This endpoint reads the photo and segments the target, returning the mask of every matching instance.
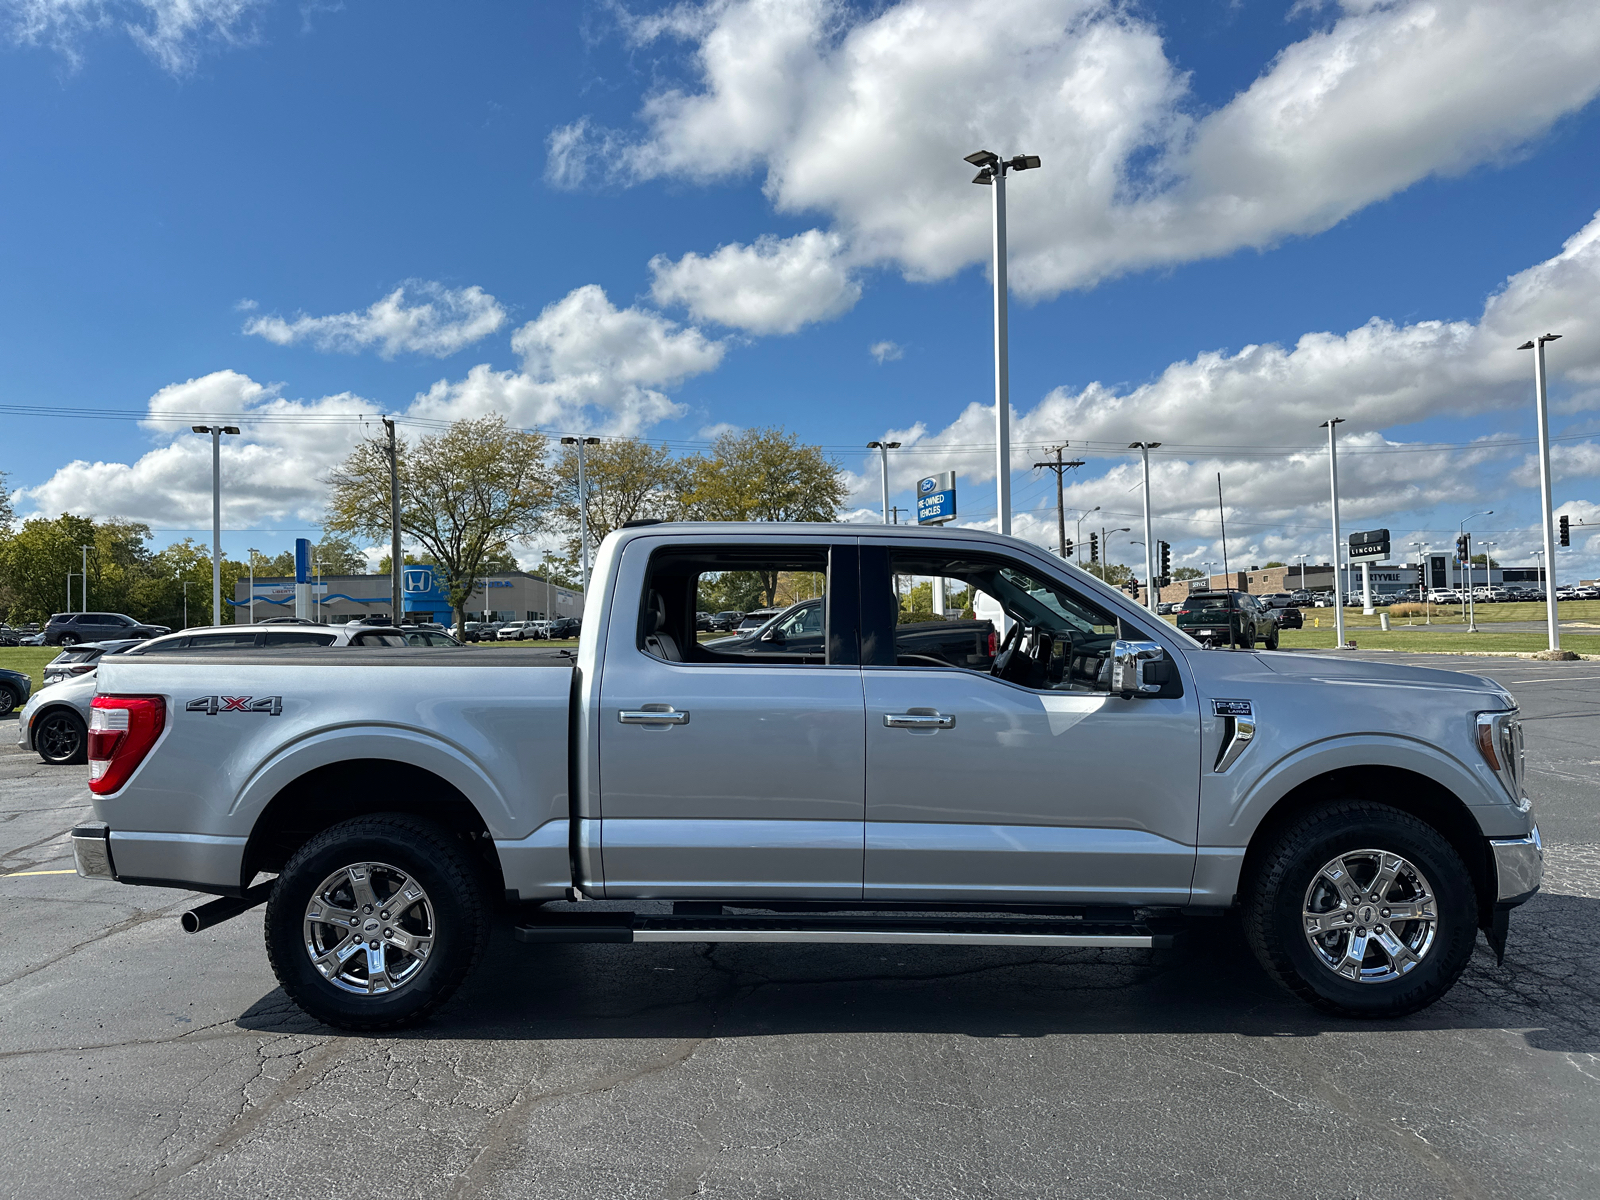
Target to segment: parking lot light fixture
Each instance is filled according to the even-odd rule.
[[[1037,169],[1042,161],[1036,155],[1016,155],[1006,160],[986,148],[965,156],[965,161],[979,168],[973,183],[992,187],[992,267],[994,298],[995,387],[996,399],[996,448],[998,531],[1005,536],[1011,534],[1011,511],[1006,251],[1006,217],[1005,184],[1007,171]]]
[[[1344,422],[1344,418],[1330,418],[1320,425],[1328,430],[1333,551],[1333,581],[1336,648],[1343,649],[1345,644],[1343,607],[1345,599],[1344,583],[1341,579],[1341,550],[1336,451],[1336,425]]]
[[[578,505],[580,520],[580,537],[582,584],[586,596],[589,588],[589,554],[587,528],[587,502],[585,456],[585,446],[600,444],[600,438],[592,436],[581,437],[563,436],[560,440],[560,444],[576,446],[579,470],[578,487]]]
[[[1078,564],[1082,566],[1082,555],[1081,551],[1082,537],[1081,527],[1083,519],[1093,513],[1101,510],[1101,506],[1097,505],[1092,508],[1081,511],[1076,520],[1076,539],[1075,546]]]
[[[213,591],[213,625],[222,625],[220,524],[220,439],[223,434],[237,435],[241,432],[238,427],[230,425],[192,425],[192,432],[211,435],[212,441],[213,477],[213,534],[212,557]]]
[[[1473,577],[1470,544],[1470,540],[1466,544],[1466,553],[1463,565],[1468,625],[1466,632],[1474,633],[1478,631],[1475,625],[1475,610],[1473,592]],[[1458,528],[1458,534],[1465,536],[1464,526],[1467,522],[1480,516],[1493,515],[1493,510],[1486,510],[1470,515],[1462,519]]]
[[[879,450],[881,459],[882,517],[884,524],[891,524],[889,500],[889,485],[887,455],[889,450],[901,448],[902,443],[897,441],[887,442],[874,440],[867,444],[867,448]]]
[[[1429,547],[1427,543],[1421,542],[1413,542],[1411,546],[1419,551],[1419,599],[1423,602],[1425,611],[1425,624],[1431,624],[1431,589],[1428,582],[1429,567],[1428,562]]]
[[[1548,425],[1547,383],[1544,346],[1547,342],[1559,340],[1562,335],[1548,333],[1522,344],[1518,350],[1535,350],[1535,393],[1540,472],[1540,499],[1545,583],[1548,648],[1551,653],[1559,651],[1560,645],[1554,566],[1556,555],[1553,508],[1553,497]]]
[[[1155,611],[1157,589],[1152,586],[1152,582],[1155,578],[1154,553],[1154,541],[1152,535],[1150,500],[1150,482],[1149,451],[1157,448],[1163,443],[1157,442],[1136,442],[1130,444],[1130,449],[1140,449],[1143,468],[1144,537],[1146,563],[1146,590],[1147,607]]]

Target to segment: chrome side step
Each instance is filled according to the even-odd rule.
[[[549,914],[515,928],[515,937],[524,943],[633,942],[675,942],[1038,946],[1092,948],[1166,948],[1172,945],[1176,932],[1133,923],[1092,924],[1071,919],[973,919],[909,918],[887,915],[879,919],[834,916],[800,917],[790,914],[749,916],[711,915],[700,917],[645,915],[627,912],[565,913]]]

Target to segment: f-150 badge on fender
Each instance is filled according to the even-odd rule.
[[[1212,703],[1214,715],[1221,717],[1227,716],[1248,718],[1252,717],[1252,705],[1250,700],[1224,699],[1213,699]]]
[[[232,712],[264,713],[273,716],[282,715],[282,696],[254,697],[247,696],[237,697],[212,695],[195,698],[187,702],[185,710],[189,712],[201,712],[210,715]]]

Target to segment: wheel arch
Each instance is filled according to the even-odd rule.
[[[315,766],[279,788],[266,804],[252,826],[241,861],[241,886],[247,886],[257,874],[278,872],[297,849],[319,833],[348,819],[387,812],[419,817],[441,825],[468,845],[474,860],[482,864],[491,896],[504,890],[491,832],[477,806],[454,784],[433,771],[410,762],[378,758],[350,758]]]
[[[1480,925],[1486,927],[1493,918],[1497,889],[1493,857],[1477,818],[1458,795],[1433,778],[1396,765],[1374,764],[1333,768],[1298,784],[1281,796],[1258,822],[1248,842],[1240,872],[1239,893],[1243,894],[1264,856],[1286,828],[1318,808],[1341,799],[1357,798],[1381,803],[1415,817],[1436,830],[1456,850],[1469,872],[1477,899]]]
[[[69,714],[87,729],[88,722],[74,705],[66,701],[59,700],[44,705],[31,715],[28,726],[29,744],[36,753],[38,749],[36,732],[45,717],[59,713]]]

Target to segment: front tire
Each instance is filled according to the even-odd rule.
[[[0,716],[9,715],[20,703],[18,695],[8,686],[0,685]]]
[[[365,1031],[398,1028],[423,1021],[447,1001],[485,952],[490,924],[480,875],[454,835],[432,822],[397,814],[381,814],[341,822],[313,838],[290,858],[274,887],[266,910],[265,937],[271,967],[290,998],[311,1017],[335,1027]]]
[[[1291,992],[1325,1010],[1355,1017],[1399,1017],[1427,1007],[1451,989],[1469,961],[1476,938],[1476,901],[1471,877],[1456,851],[1435,829],[1410,815],[1381,804],[1346,799],[1308,815],[1283,832],[1258,863],[1244,891],[1245,933],[1266,971]]]
[[[77,645],[79,639],[71,633],[67,633],[62,635],[59,641],[60,648],[69,649]]]

